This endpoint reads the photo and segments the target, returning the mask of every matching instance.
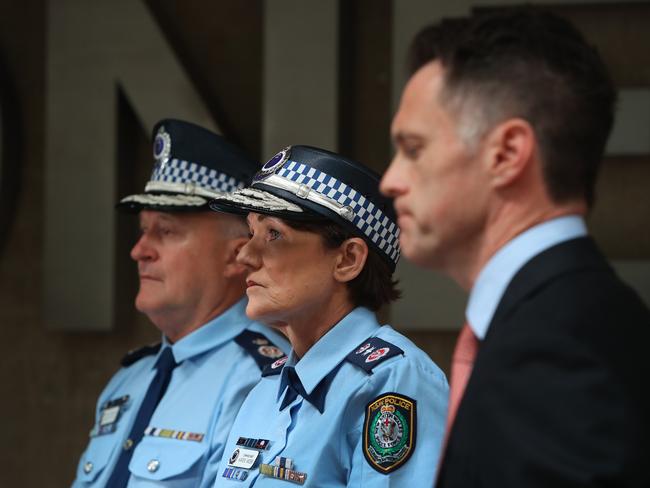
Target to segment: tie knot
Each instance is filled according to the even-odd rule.
[[[162,352],[158,358],[155,366],[158,371],[165,372],[170,371],[176,367],[177,365],[176,361],[175,361],[171,347],[165,347]]]

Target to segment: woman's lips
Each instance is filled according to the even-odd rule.
[[[251,280],[247,280],[246,282],[247,288],[249,288],[255,286],[261,286],[260,284],[256,282]]]

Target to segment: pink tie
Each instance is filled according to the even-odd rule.
[[[450,393],[447,419],[446,434],[448,436],[454,421],[457,410],[465,390],[466,385],[471,373],[478,348],[479,343],[470,326],[466,323],[461,330],[457,341],[456,346],[452,360]]]
[[[439,459],[438,470],[438,477],[440,474],[440,468],[442,465],[450,432],[456,415],[457,410],[463,395],[472,370],[475,358],[478,350],[479,342],[467,322],[463,327],[458,337],[452,360],[451,369],[451,380],[447,419],[442,454]],[[437,480],[434,486],[438,485]]]

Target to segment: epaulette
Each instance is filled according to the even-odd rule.
[[[234,338],[235,342],[251,355],[256,362],[261,371],[266,365],[271,364],[279,358],[285,356],[284,352],[268,340],[263,334],[248,330],[245,330]]]
[[[384,361],[390,358],[405,353],[400,348],[377,337],[370,337],[344,358],[349,362],[365,370],[368,374],[372,374],[372,369]]]
[[[288,356],[285,355],[272,363],[267,364],[262,371],[262,377],[270,376],[278,374],[282,371],[284,365],[288,359]]]
[[[154,344],[144,346],[140,348],[131,350],[122,358],[121,363],[122,366],[125,367],[129,366],[136,362],[142,358],[151,355],[157,354],[160,349],[162,344],[159,342]]]

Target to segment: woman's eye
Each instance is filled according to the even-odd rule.
[[[272,241],[277,239],[281,237],[281,233],[278,231],[274,229],[269,229],[268,233],[269,237],[269,240]]]

